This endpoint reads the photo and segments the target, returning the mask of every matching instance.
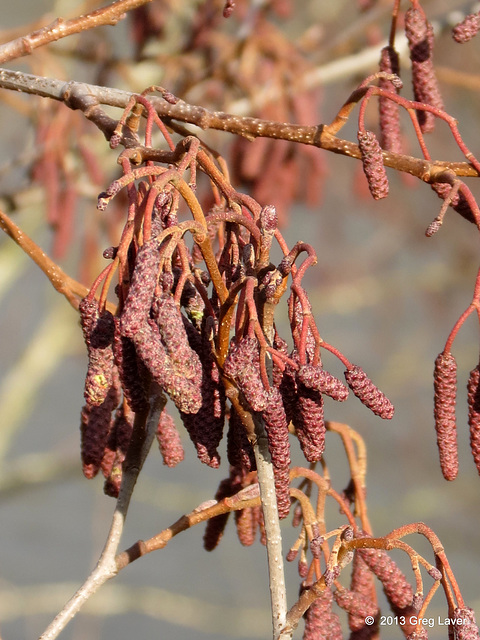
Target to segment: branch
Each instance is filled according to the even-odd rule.
[[[180,99],[173,103],[153,95],[149,99],[160,117],[196,125],[202,129],[220,130],[245,137],[250,140],[260,137],[285,140],[313,146],[356,159],[362,159],[358,145],[350,141],[339,138],[328,131],[328,126],[323,124],[310,126],[279,122],[250,117],[243,117],[219,111],[209,111],[202,107],[188,104]],[[4,69],[0,69],[0,88],[8,89],[54,99],[62,102],[71,109],[79,109],[100,128],[109,140],[117,123],[95,106],[99,104],[122,108],[126,107],[133,94],[122,90],[72,81],[68,82]],[[431,161],[406,155],[383,151],[383,165],[412,175],[426,182],[434,182],[438,175],[448,169],[452,170],[458,177],[478,177],[479,173],[469,162]],[[135,144],[133,140],[127,146]]]
[[[2,63],[31,54],[33,50],[37,48],[71,35],[100,26],[113,25],[125,17],[126,12],[146,4],[152,0],[119,0],[110,5],[87,14],[68,20],[58,18],[51,24],[26,35],[0,45],[0,62]]]
[[[163,395],[152,395],[150,411],[148,415],[136,413],[132,441],[127,454],[120,490],[106,543],[96,567],[81,587],[67,603],[38,640],[52,640],[56,638],[92,595],[106,582],[118,573],[115,557],[120,541],[131,497],[138,477],[155,435],[160,415],[166,403],[166,399]]]

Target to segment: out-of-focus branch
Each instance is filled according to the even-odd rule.
[[[151,0],[119,0],[108,6],[69,20],[58,18],[52,23],[33,32],[0,45],[0,62],[5,62],[28,55],[35,49],[68,36],[79,33],[82,31],[105,25],[114,25],[126,16],[126,12],[151,2]]]

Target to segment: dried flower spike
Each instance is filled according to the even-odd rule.
[[[345,371],[345,377],[348,384],[354,393],[361,401],[365,405],[374,413],[384,419],[391,419],[394,414],[394,407],[390,401],[373,383],[363,370],[359,365],[354,365]]]
[[[368,182],[369,189],[374,199],[381,199],[387,197],[389,190],[389,186],[385,168],[383,162],[382,150],[378,140],[372,131],[365,130],[358,132],[357,136],[363,164],[363,169]]]
[[[435,361],[434,374],[434,409],[435,425],[442,472],[446,480],[454,480],[458,472],[458,454],[455,411],[457,382],[457,367],[455,359],[451,353],[441,352]]]

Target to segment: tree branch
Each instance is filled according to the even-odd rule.
[[[209,111],[202,107],[190,104],[178,99],[175,104],[160,97],[149,96],[149,100],[160,117],[195,125],[204,130],[209,129],[219,130],[242,136],[253,141],[257,136],[290,141],[313,146],[352,158],[361,159],[361,155],[358,145],[329,133],[327,125],[322,124],[310,126],[272,121],[250,117],[243,117],[219,111]],[[79,109],[101,129],[109,139],[115,126],[114,121],[95,106],[99,104],[122,108],[126,107],[133,94],[122,90],[76,82],[68,82],[4,69],[0,69],[0,88],[24,92],[61,101],[72,109]],[[412,156],[383,151],[383,165],[412,175],[426,182],[434,182],[440,173],[450,169],[459,177],[479,177],[478,171],[469,162],[430,161]],[[129,144],[134,145],[133,139]]]
[[[105,25],[114,25],[126,16],[126,12],[151,2],[151,0],[119,0],[110,5],[87,14],[68,20],[58,18],[51,24],[24,36],[19,37],[9,42],[0,45],[0,64],[11,60],[31,54],[34,49],[82,31]]]

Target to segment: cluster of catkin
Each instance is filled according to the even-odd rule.
[[[434,373],[434,414],[441,469],[446,480],[454,480],[458,473],[458,453],[456,417],[455,413],[457,390],[457,364],[455,358],[450,351],[445,351],[439,354],[435,362]],[[468,411],[468,418],[470,433],[470,445],[476,467],[480,475],[480,365],[477,365],[470,373],[467,385]]]

